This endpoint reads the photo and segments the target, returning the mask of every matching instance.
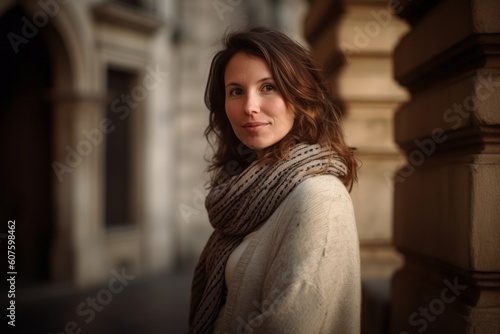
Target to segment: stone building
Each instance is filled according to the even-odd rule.
[[[363,333],[497,333],[500,327],[500,161],[498,153],[500,90],[498,54],[500,25],[500,2],[491,0],[389,1],[317,0],[310,2],[305,34],[319,60],[332,66],[332,82],[336,82],[333,88],[346,102],[346,127],[352,130],[360,118],[387,117],[396,106],[393,102],[402,102],[405,98],[398,88],[391,89],[380,76],[376,81],[371,71],[387,67],[394,41],[397,45],[392,52],[393,76],[409,93],[409,100],[397,108],[394,119],[394,139],[407,160],[393,176],[394,196],[393,240],[397,249],[404,257],[404,264],[391,279],[390,316],[378,321],[373,319],[369,328],[364,326]],[[380,178],[382,166],[395,167],[394,154],[383,154],[383,141],[376,141],[376,157],[368,156],[367,142],[359,142],[359,155],[375,169],[362,172],[361,180]],[[357,73],[356,77],[344,78],[339,69],[342,57],[341,51],[351,61],[344,73]],[[347,21],[358,13],[358,23],[347,27],[351,34],[345,32],[342,10]],[[373,307],[371,317],[385,313]],[[373,294],[383,305],[384,294]],[[378,65],[370,69],[362,66],[367,62]],[[385,42],[376,41],[382,34],[388,37]],[[372,99],[367,107],[360,104],[366,99]],[[407,24],[397,23],[397,17],[403,19]],[[386,107],[378,105],[381,99],[385,100]],[[360,226],[362,245],[364,226]],[[372,188],[369,197],[377,196]],[[363,132],[376,136],[367,128]]]
[[[175,62],[173,41],[174,31],[173,22],[175,3],[171,1],[68,1],[59,0],[16,1],[8,0],[0,3],[2,61],[1,118],[0,126],[2,158],[1,171],[2,219],[16,220],[18,283],[28,285],[60,281],[86,285],[106,279],[114,268],[138,274],[161,270],[171,265],[175,259],[173,218],[175,139],[172,81]]]

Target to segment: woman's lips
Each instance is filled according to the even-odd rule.
[[[245,123],[243,126],[244,129],[250,132],[257,132],[261,129],[269,124],[270,123],[262,122],[248,122],[250,123]]]

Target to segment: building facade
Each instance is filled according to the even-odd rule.
[[[358,71],[358,75],[348,79],[357,81],[353,88],[344,90],[347,110],[346,123],[348,129],[353,127],[361,111],[359,100],[372,95],[365,121],[377,110],[378,100],[391,90],[382,78],[371,80],[370,72],[382,67],[389,54],[381,51],[377,36],[393,34],[394,22],[403,19],[406,23],[398,23],[401,29],[385,41],[391,41],[393,75],[396,81],[409,92],[409,100],[397,107],[393,103],[394,117],[394,140],[406,159],[390,178],[394,187],[392,239],[405,264],[391,277],[390,290],[383,290],[375,295],[381,305],[391,302],[382,310],[373,307],[370,312],[385,319],[372,319],[369,327],[364,326],[363,333],[496,333],[500,327],[500,223],[500,178],[498,148],[499,123],[498,54],[500,23],[500,2],[487,0],[395,1],[317,1],[311,1],[306,24],[306,35],[319,59],[332,67],[333,91],[343,92],[342,82],[349,84],[340,72],[342,54],[352,63],[345,65],[346,73],[355,71],[364,62],[378,65]],[[364,173],[376,174],[383,162],[394,169],[393,157],[384,156],[378,148],[377,168],[364,148],[358,152],[376,169]],[[345,11],[346,21],[357,9],[363,8],[361,15],[364,19],[350,28],[351,36],[342,33],[343,17],[338,13]],[[359,147],[365,148],[362,135],[358,132]],[[365,128],[364,133],[373,138],[377,135]],[[360,226],[361,245],[363,245],[364,226]],[[403,102],[401,93],[392,102]],[[377,196],[373,188],[369,190],[370,197]],[[349,103],[355,96],[357,101]]]
[[[2,90],[2,151],[6,153],[2,166],[2,216],[17,221],[17,262],[21,283],[32,284],[63,281],[83,285],[99,282],[108,277],[111,270],[121,268],[135,274],[147,273],[162,269],[174,262],[172,213],[175,145],[171,88],[174,65],[172,1],[158,2],[153,9],[150,1],[3,1],[0,6],[2,22],[2,67],[5,72]]]

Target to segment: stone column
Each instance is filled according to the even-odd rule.
[[[391,73],[392,53],[394,46],[406,29],[406,25],[389,11],[387,1],[382,0],[369,2],[354,0],[343,1],[312,1],[305,24],[305,35],[311,46],[312,54],[329,72],[328,79],[331,85],[331,92],[342,101],[338,104],[344,107],[343,125],[348,144],[357,148],[356,157],[363,163],[358,173],[359,181],[354,187],[351,193],[354,205],[361,247],[361,269],[363,278],[389,278],[400,262],[392,246],[392,182],[390,177],[402,162],[393,139],[392,119],[395,111],[407,98],[407,94],[394,80]]]
[[[52,253],[52,278],[56,281],[71,281],[79,285],[83,285],[97,282],[105,278],[104,243],[105,236],[102,227],[102,181],[100,177],[103,165],[102,134],[108,125],[101,122],[104,100],[101,96],[91,96],[63,95],[56,92],[53,96],[53,128],[54,140],[52,168],[54,172],[53,180],[55,200],[58,205],[55,209],[56,223],[56,233],[54,239]],[[84,133],[86,131],[90,133],[99,133],[101,139],[92,138],[92,143]]]
[[[390,2],[394,12],[411,24],[411,30],[400,41],[394,53],[395,79],[411,92],[411,100],[397,111],[395,123],[395,139],[400,148],[407,154],[407,164],[394,175],[395,192],[394,237],[397,248],[405,257],[405,265],[392,279],[392,316],[391,333],[499,333],[500,325],[500,66],[499,58],[500,40],[500,2],[489,0],[395,0]]]
[[[361,249],[361,275],[368,285],[368,280],[383,281],[386,286],[395,269],[401,265],[401,260],[392,246],[392,234],[393,190],[391,177],[403,161],[393,140],[393,116],[400,105],[408,99],[407,93],[393,80],[392,69],[392,52],[398,40],[407,30],[406,24],[390,13],[386,0],[372,1],[368,3],[357,0],[345,0],[345,12],[339,26],[339,46],[345,57],[345,65],[338,78],[338,89],[346,110],[343,125],[348,144],[356,148],[356,156],[362,163],[358,176],[359,181],[353,188],[351,195],[355,210]]]

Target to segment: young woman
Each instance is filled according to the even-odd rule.
[[[202,253],[193,278],[190,317],[190,333],[358,333],[360,321],[360,293],[359,248],[352,203],[347,190],[355,180],[357,164],[352,151],[345,143],[340,124],[340,114],[307,51],[282,33],[265,28],[255,28],[227,35],[223,42],[224,48],[213,57],[204,99],[210,112],[209,125],[205,133],[215,152],[209,168],[212,178],[206,206],[214,230]]]

